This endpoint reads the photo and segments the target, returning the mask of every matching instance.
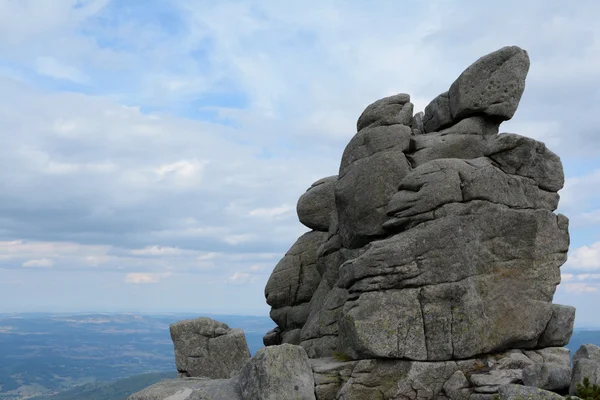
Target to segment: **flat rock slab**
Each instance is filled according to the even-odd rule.
[[[128,397],[128,400],[242,400],[236,381],[228,379],[213,380],[204,378],[185,378],[161,381],[149,387]]]

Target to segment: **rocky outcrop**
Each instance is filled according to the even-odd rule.
[[[315,182],[298,200],[298,217],[311,231],[300,237],[275,267],[264,291],[276,328],[265,335],[264,348],[222,387],[236,387],[242,399],[300,398],[323,400],[378,399],[435,399],[468,400],[561,398],[587,375],[596,383],[600,378],[600,359],[595,348],[585,347],[576,353],[572,372],[569,351],[562,347],[569,342],[573,329],[575,308],[551,303],[569,247],[568,218],[556,212],[564,177],[561,160],[541,142],[513,133],[498,133],[501,122],[513,118],[525,87],[529,63],[527,52],[513,45],[486,55],[467,68],[445,92],[435,98],[422,113],[415,113],[409,95],[403,93],[378,100],[367,107],[357,121],[357,132],[343,151],[338,174]]]
[[[209,318],[203,317],[195,319],[179,321],[170,326],[170,332],[174,345],[176,367],[180,375],[186,377],[228,378],[240,369],[250,357],[250,352],[243,331],[239,329],[230,329],[227,324]]]

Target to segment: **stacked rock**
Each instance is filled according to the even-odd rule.
[[[303,346],[310,358],[336,356],[351,360],[409,360],[449,362],[480,359],[482,355],[521,351],[543,351],[566,345],[572,333],[575,308],[551,303],[560,278],[560,267],[566,260],[569,243],[568,218],[555,212],[564,180],[561,160],[541,142],[512,133],[498,133],[501,122],[513,118],[523,92],[530,61],[527,52],[513,45],[482,57],[464,71],[450,87],[427,106],[424,113],[414,114],[408,93],[383,98],[368,106],[358,119],[357,132],[343,153],[338,175],[315,182],[299,200],[297,208],[300,221],[312,230],[301,237],[275,268],[264,292],[277,328],[265,336],[265,346],[284,342]],[[523,361],[521,370],[533,362],[534,357]],[[561,368],[571,368],[567,358],[561,361]],[[519,372],[517,381],[522,383],[523,373]]]
[[[524,90],[530,59],[525,51],[513,45],[484,56],[468,67],[446,91],[435,98],[422,113],[414,114],[408,93],[387,97],[368,106],[358,120],[357,131],[343,153],[338,175],[318,180],[300,197],[297,207],[299,221],[312,230],[300,237],[276,266],[266,286],[265,295],[277,327],[264,337],[265,347],[249,360],[243,334],[207,319],[177,323],[171,327],[178,369],[183,379],[162,382],[131,396],[131,400],[201,399],[282,400],[436,399],[467,400],[561,399],[586,378],[600,385],[600,347],[585,344],[574,356],[572,369],[569,350],[564,347],[572,336],[575,308],[551,303],[569,247],[568,218],[555,212],[564,180],[561,160],[542,143],[513,133],[499,133],[499,124],[513,117]]]

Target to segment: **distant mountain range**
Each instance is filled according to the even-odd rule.
[[[120,400],[156,382],[175,376],[173,346],[169,332],[169,324],[183,319],[194,318],[202,315],[178,314],[115,314],[105,313],[83,314],[56,314],[36,313],[32,314],[0,314],[0,400]],[[202,314],[227,323],[231,328],[243,328],[252,355],[262,346],[262,336],[275,326],[268,317],[252,316],[212,315]],[[576,329],[568,346],[572,354],[584,343],[600,344],[600,328],[585,327]]]

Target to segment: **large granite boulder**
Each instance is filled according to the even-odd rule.
[[[338,176],[326,179],[334,187],[335,213],[324,207],[330,218],[328,234],[315,254],[318,274],[306,317],[292,328],[300,330],[299,341],[311,357],[324,357],[340,352],[353,359],[383,358],[428,361],[448,361],[515,348],[532,349],[565,345],[571,336],[575,312],[572,307],[551,304],[569,246],[568,218],[555,213],[564,179],[560,158],[538,141],[515,134],[498,132],[500,123],[513,117],[525,86],[529,60],[526,51],[512,45],[482,57],[464,71],[449,89],[427,106],[424,115],[414,115],[409,94],[400,94],[384,98],[369,105],[358,119],[357,132],[343,153]],[[562,377],[566,371],[548,365],[530,376],[546,388],[565,384],[554,382],[556,373]],[[276,305],[271,312],[282,331],[291,327],[284,327]]]
[[[239,329],[230,329],[227,324],[209,318],[203,317],[195,319],[180,321],[170,325],[170,332],[174,345],[176,367],[180,376],[189,377],[228,378],[239,370],[251,356],[243,331]]]

